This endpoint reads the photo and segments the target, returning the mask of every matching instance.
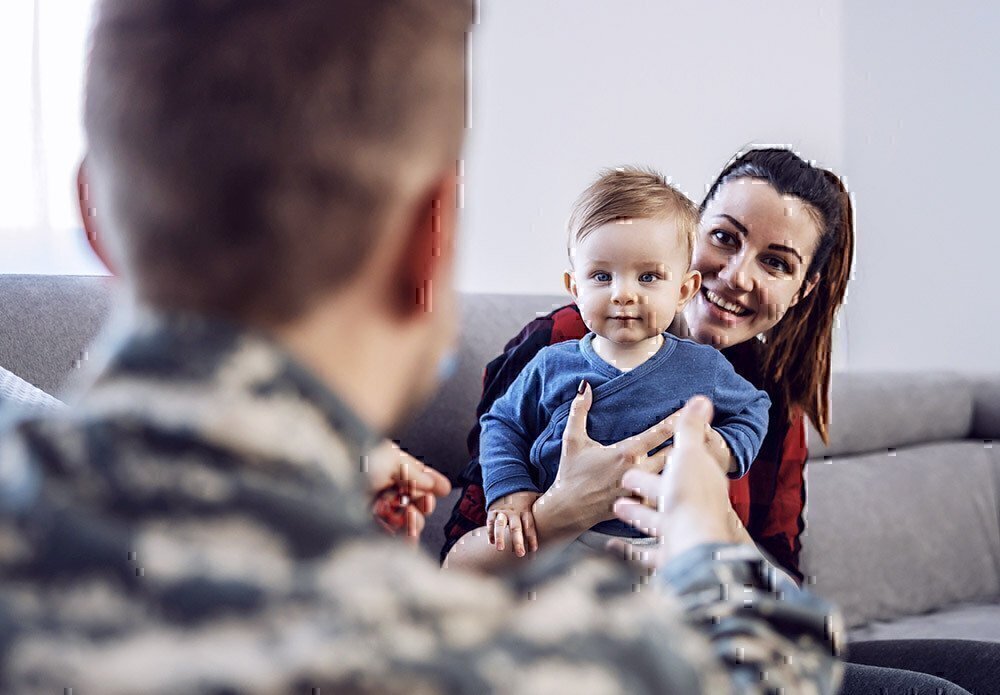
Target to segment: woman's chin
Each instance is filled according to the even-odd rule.
[[[693,321],[689,319],[689,325],[692,339],[699,343],[712,346],[721,349],[744,342],[753,336],[748,322],[738,322],[734,324],[709,319],[699,314]]]

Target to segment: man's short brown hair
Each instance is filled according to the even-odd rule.
[[[574,205],[568,225],[568,248],[571,264],[573,247],[599,228],[612,222],[630,219],[664,219],[673,221],[678,227],[681,243],[685,243],[689,265],[692,258],[699,218],[697,206],[686,195],[670,184],[664,176],[653,169],[640,167],[621,167],[602,171],[597,180],[582,193]]]
[[[459,158],[465,115],[465,45],[473,11],[467,0],[100,0],[93,32],[85,97],[85,125],[89,143],[88,165],[103,223],[114,252],[141,299],[156,307],[198,310],[273,323],[295,318],[318,296],[350,280],[405,206],[418,204],[440,174]]]

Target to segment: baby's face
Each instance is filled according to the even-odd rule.
[[[570,289],[580,309],[584,322],[591,331],[615,343],[622,344],[636,343],[663,333],[673,320],[677,312],[697,290],[698,283],[689,271],[687,250],[677,226],[669,220],[635,219],[609,223],[597,229],[575,245],[572,252],[573,270],[570,274]]]

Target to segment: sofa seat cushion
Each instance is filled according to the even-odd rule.
[[[1000,595],[1000,533],[993,453],[980,442],[968,440],[930,444],[859,456],[834,457],[823,461],[811,461],[807,467],[807,507],[802,559],[803,570],[817,593],[840,604],[851,628],[876,620],[888,620],[929,612],[961,602],[989,600]]]
[[[850,634],[850,641],[897,639],[967,639],[1000,642],[1000,597],[994,603],[969,603],[956,605],[930,614],[910,616],[887,622],[877,622],[852,630]]]

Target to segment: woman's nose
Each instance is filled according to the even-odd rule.
[[[723,282],[731,288],[737,291],[747,293],[751,292],[753,288],[754,282],[748,267],[748,260],[744,255],[731,257],[724,267],[719,271],[718,276]]]

